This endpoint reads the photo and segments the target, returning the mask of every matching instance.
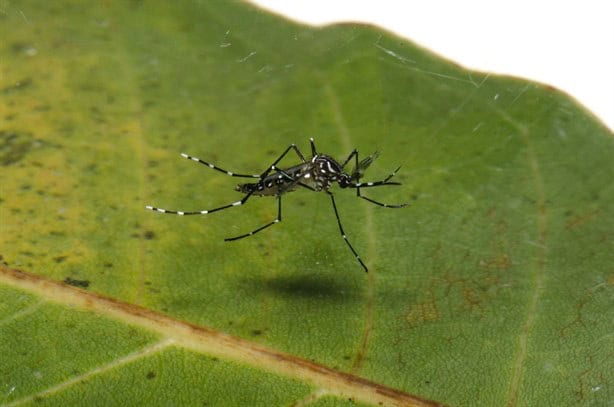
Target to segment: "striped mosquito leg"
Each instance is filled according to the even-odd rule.
[[[402,167],[400,166],[396,168],[383,182],[385,183],[389,181],[399,170]]]
[[[249,178],[260,178],[260,175],[254,174],[238,174],[221,168],[213,164],[207,162],[199,158],[191,156],[181,152],[181,156],[185,158],[202,164],[207,166],[212,169],[216,170],[230,176],[236,177]]]
[[[193,215],[203,215],[208,214],[225,209],[235,206],[239,206],[244,204],[249,198],[253,193],[252,191],[246,195],[241,200],[219,207],[207,210],[189,211],[169,210],[148,205],[144,208],[162,213],[171,214],[182,216]]]
[[[313,138],[310,138],[310,144],[312,152],[312,157],[315,157],[317,154],[315,143]]]
[[[278,213],[277,218],[267,224],[256,229],[248,233],[239,236],[223,239],[226,241],[233,241],[241,239],[247,237],[251,236],[277,223],[281,222],[282,218],[281,209],[281,194],[279,194],[278,196],[277,194],[278,204]]]
[[[326,191],[331,198],[331,200],[335,214],[338,224],[339,229],[343,239],[357,260],[366,272],[368,272],[368,269],[347,238],[342,226],[341,222],[333,195],[330,191]]]
[[[353,185],[352,186],[352,187],[357,188],[368,187],[372,187],[384,185],[401,185],[401,183],[397,182],[389,182],[390,179],[395,175],[401,167],[399,166],[387,177],[383,180],[382,181],[368,182],[359,182]]]
[[[262,179],[266,177],[271,171],[275,171],[280,170],[276,166],[287,154],[291,149],[293,149],[302,162],[306,162],[305,158],[301,152],[295,144],[291,144],[291,145],[287,147],[285,151],[262,173],[258,177]]]
[[[400,167],[397,167],[385,180],[373,182],[369,182],[357,183],[350,186],[356,188],[357,196],[372,203],[383,207],[390,208],[401,208],[405,207],[409,205],[409,203],[397,204],[386,204],[361,195],[360,188],[370,187],[374,187],[388,185],[402,185],[397,182],[389,182],[390,179],[396,174]]]
[[[397,204],[387,204],[376,201],[368,197],[363,196],[359,194],[357,196],[372,203],[386,208],[401,208],[409,206],[409,203]]]
[[[355,157],[355,168],[358,169],[358,153],[357,149],[354,149],[340,167],[344,168],[350,160],[354,157]]]

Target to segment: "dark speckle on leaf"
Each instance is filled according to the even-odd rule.
[[[53,257],[54,262],[58,263],[62,263],[68,256],[64,255],[59,256]]]
[[[82,288],[88,288],[90,284],[89,280],[80,280],[74,279],[70,277],[66,277],[64,280],[64,284],[65,283],[72,286]]]
[[[14,163],[20,161],[29,150],[33,148],[34,144],[32,135],[28,133],[13,131],[0,130],[0,165],[6,166]]]
[[[32,85],[32,80],[28,78],[25,78],[25,79],[17,81],[1,89],[0,90],[0,94],[8,94],[27,88]]]
[[[155,238],[155,233],[152,231],[145,231],[143,235],[144,238],[148,240],[151,240]]]
[[[146,378],[151,380],[152,379],[156,377],[156,376],[155,372],[151,371],[149,371],[146,376]]]

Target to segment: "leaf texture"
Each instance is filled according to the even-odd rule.
[[[7,405],[326,405],[439,403],[458,406],[606,405],[612,398],[612,373],[614,194],[614,135],[567,95],[541,84],[465,70],[374,27],[350,24],[314,28],[299,25],[238,2],[107,2],[90,5],[69,1],[43,3],[22,1],[0,5],[0,256],[5,264],[0,277],[0,402]],[[377,182],[402,165],[395,177],[403,186],[363,189],[363,195],[387,203],[411,202],[407,209],[386,209],[356,198],[353,190],[333,189],[345,233],[371,270],[366,275],[342,241],[329,197],[305,190],[283,195],[283,221],[254,236],[231,243],[222,239],[246,233],[275,219],[277,206],[271,197],[252,197],[247,204],[200,217],[177,217],[144,210],[146,204],[181,210],[205,210],[238,201],[237,180],[179,156],[184,152],[238,173],[260,174],[293,142],[309,157],[311,136],[321,151],[342,161],[357,147],[361,160],[377,150],[380,154],[360,180]],[[339,374],[326,383],[292,369],[273,368],[261,355],[228,356],[224,340],[202,349],[180,334],[189,326],[219,335]],[[99,305],[100,297],[179,323],[160,330]],[[393,395],[390,400],[363,396],[362,387]],[[354,389],[338,388],[340,376],[363,383]],[[292,154],[280,164],[298,164]]]

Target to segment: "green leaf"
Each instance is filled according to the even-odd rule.
[[[612,399],[614,188],[614,136],[569,97],[550,87],[520,80],[467,71],[376,28],[351,24],[314,28],[297,25],[238,2],[108,2],[96,4],[22,1],[0,4],[0,255],[7,266],[0,270],[0,402],[9,405],[279,405],[428,404],[427,399],[450,405],[605,405]],[[277,207],[272,197],[253,197],[243,206],[200,217],[177,217],[144,210],[146,204],[181,210],[210,209],[240,200],[234,186],[240,181],[178,156],[182,151],[238,173],[261,173],[293,142],[309,157],[311,136],[321,152],[342,160],[356,147],[362,159],[377,150],[381,153],[365,174],[364,181],[382,180],[400,164],[397,187],[365,188],[362,194],[385,203],[411,202],[410,208],[386,209],[355,198],[353,190],[333,189],[345,233],[371,271],[366,275],[342,240],[328,196],[303,190],[283,196],[283,221],[252,237],[229,243],[222,239],[248,232],[275,219]],[[298,163],[292,152],[281,167]]]

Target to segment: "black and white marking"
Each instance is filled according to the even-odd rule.
[[[274,220],[248,233],[224,239],[228,241],[238,240],[255,234],[275,224],[280,223],[282,219],[281,204],[281,198],[283,194],[299,188],[304,188],[315,192],[320,191],[326,192],[330,197],[340,233],[343,239],[364,270],[369,270],[348,239],[344,231],[334,197],[333,193],[328,191],[335,182],[342,188],[355,188],[357,197],[382,207],[391,208],[400,208],[408,206],[408,203],[390,205],[374,200],[361,194],[361,188],[374,187],[389,185],[400,185],[400,183],[389,181],[400,170],[400,166],[383,180],[372,182],[359,182],[367,169],[379,154],[376,152],[359,162],[358,152],[355,148],[341,165],[331,157],[317,152],[313,138],[310,141],[312,153],[312,157],[308,162],[295,144],[290,145],[267,169],[260,174],[238,174],[224,169],[195,157],[182,153],[182,157],[202,164],[210,168],[230,176],[245,178],[257,178],[257,182],[237,185],[236,190],[244,194],[243,199],[213,209],[190,211],[169,210],[147,205],[146,209],[164,213],[179,215],[204,215],[235,206],[241,206],[252,196],[276,196],[278,203],[278,214]],[[277,165],[291,150],[295,152],[301,163],[286,169],[281,169]],[[354,158],[355,168],[349,173],[345,172],[344,168]]]

